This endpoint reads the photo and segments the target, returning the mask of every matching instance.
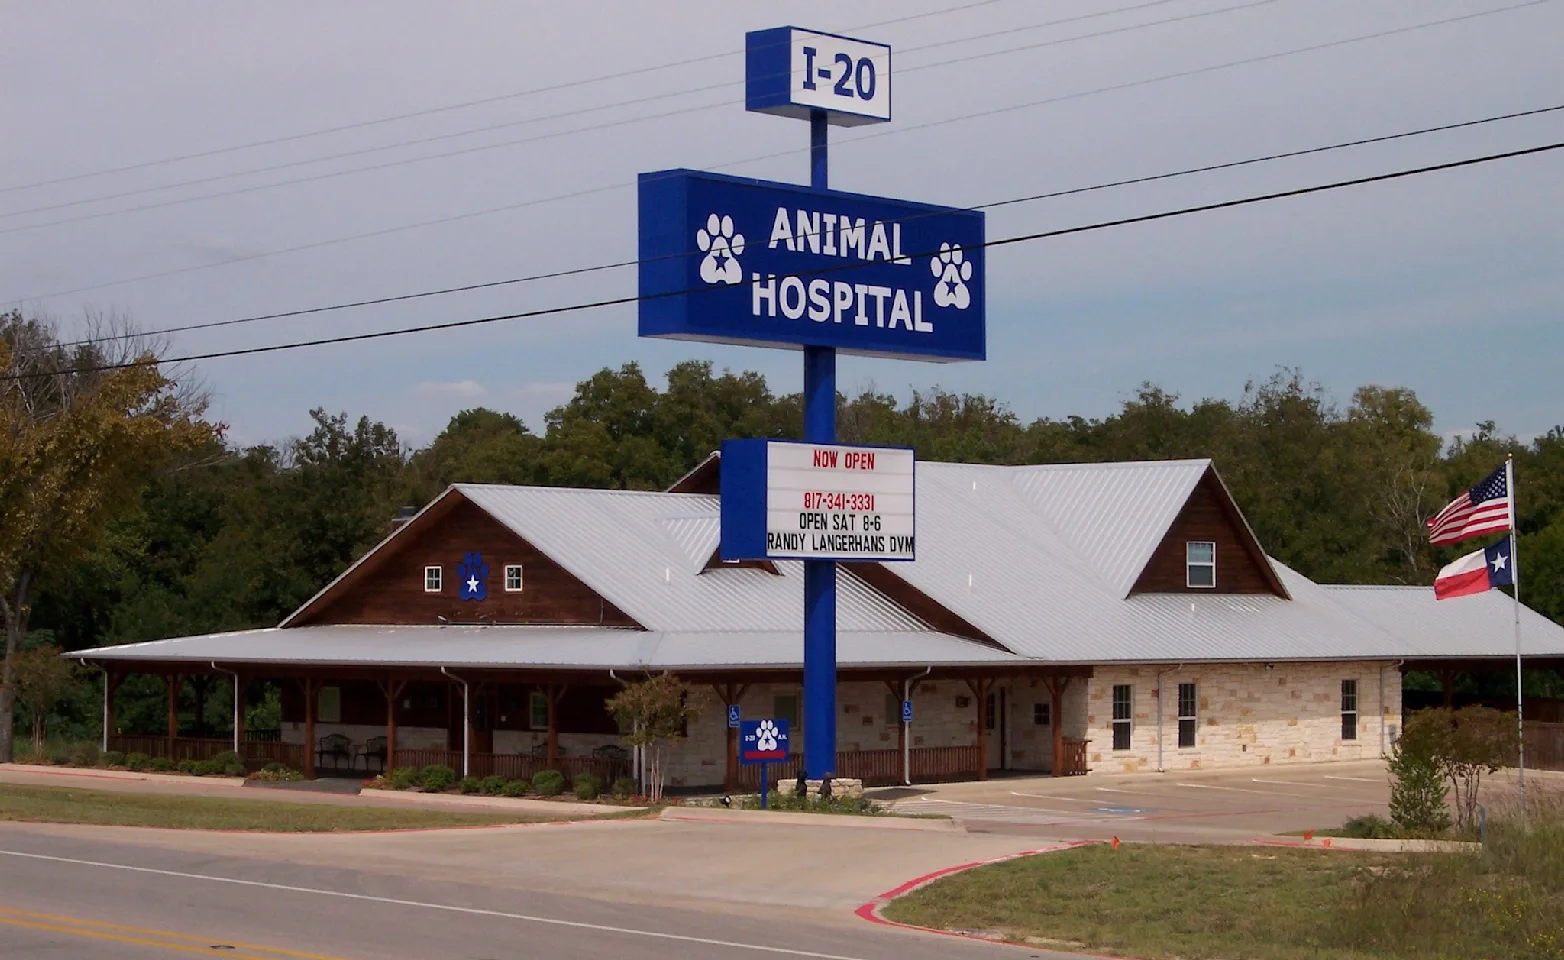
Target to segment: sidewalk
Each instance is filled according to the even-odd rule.
[[[298,789],[279,789],[256,785],[237,778],[203,777],[97,769],[0,764],[0,784],[70,787],[95,790],[279,802],[393,806],[429,809],[490,809],[552,817],[596,817],[640,808],[556,800],[411,793],[394,791],[366,790],[361,793],[318,792]]]

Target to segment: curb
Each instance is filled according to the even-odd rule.
[[[956,820],[905,818],[907,817],[838,815],[781,811],[740,810],[693,807],[670,807],[663,810],[658,819],[667,822],[680,822],[835,827],[946,833],[955,832],[966,833],[965,826]]]
[[[28,764],[7,763],[0,765],[0,772],[12,771],[40,776],[63,777],[117,781],[166,783],[182,784],[197,783],[211,786],[232,787],[242,787],[245,782],[244,778],[220,776],[200,776],[185,774],[173,774],[52,766]]]
[[[992,944],[1036,951],[1036,945],[1019,944],[979,937],[953,931],[925,927],[888,920],[882,914],[882,910],[896,899],[942,878],[979,867],[1016,860],[1027,857],[1058,852],[1103,843],[1095,840],[1065,841],[1064,842],[980,861],[975,861],[941,869],[910,880],[877,896],[854,910],[854,915],[863,920],[880,925]],[[1087,956],[1100,956],[1095,954],[1080,954]]]
[[[1326,837],[1315,840],[1296,840],[1272,837],[1256,837],[1250,841],[1256,845],[1297,849],[1327,850],[1349,852],[1412,853],[1473,853],[1480,852],[1482,845],[1476,842],[1458,841],[1377,839],[1334,837]]]

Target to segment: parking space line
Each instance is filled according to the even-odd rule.
[[[1384,785],[1388,783],[1388,780],[1384,778],[1366,778],[1326,775],[1323,779],[1341,781],[1349,781],[1369,783]]]
[[[1177,782],[1176,785],[1182,787],[1230,792],[1237,792],[1255,795],[1274,797],[1280,795],[1275,791],[1266,791],[1224,786],[1186,782]]]

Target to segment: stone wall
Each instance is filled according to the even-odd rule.
[[[1382,755],[1396,736],[1401,707],[1400,672],[1389,662],[1352,661],[1348,662],[1202,664],[1172,670],[1166,665],[1118,665],[1098,667],[1088,685],[1087,716],[1088,759],[1092,772],[1136,772],[1158,770],[1157,678],[1162,671],[1163,697],[1161,759],[1163,770],[1179,770],[1374,758]],[[1113,750],[1112,695],[1114,685],[1131,684],[1133,713],[1130,749]],[[1197,683],[1196,746],[1178,747],[1177,684]],[[1356,680],[1358,697],[1357,739],[1342,739],[1342,680]]]

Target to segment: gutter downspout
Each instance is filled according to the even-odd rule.
[[[1379,731],[1380,746],[1379,754],[1381,758],[1387,757],[1386,730],[1385,678],[1384,677],[1385,665],[1381,664],[1378,673],[1378,688],[1380,716]],[[1399,670],[1404,664],[1406,659],[1401,659],[1390,665]]]
[[[441,666],[440,670],[442,674],[460,684],[463,689],[463,704],[462,767],[462,774],[464,778],[469,775],[470,759],[470,728],[471,730],[469,686],[466,681],[450,673],[445,666]]]
[[[210,664],[214,671],[230,674],[233,678],[233,723],[232,748],[234,753],[240,753],[240,711],[242,707],[241,692],[239,686],[239,672],[228,670],[219,667],[214,660]]]
[[[903,777],[904,785],[911,785],[910,768],[910,752],[912,739],[910,721],[904,720],[903,725]],[[910,701],[912,687],[932,672],[932,665],[927,665],[925,671],[916,677],[903,681],[903,702]]]
[[[1163,759],[1164,742],[1163,723],[1163,676],[1181,670],[1185,664],[1180,663],[1176,666],[1157,672],[1157,737],[1158,741],[1157,750],[1157,772],[1161,773],[1165,771]]]

